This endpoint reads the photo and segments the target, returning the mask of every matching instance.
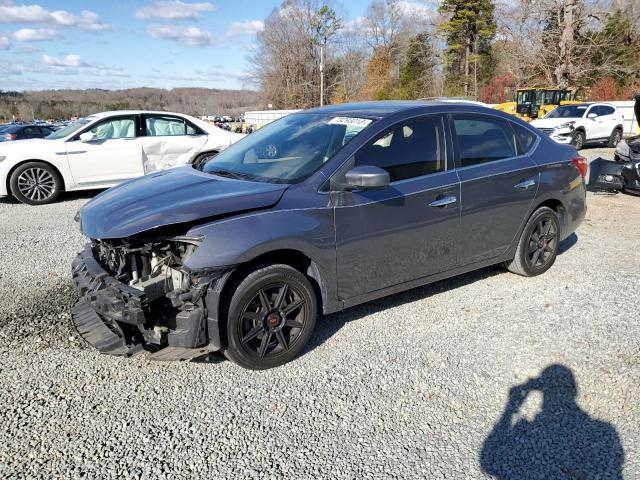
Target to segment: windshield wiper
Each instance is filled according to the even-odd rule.
[[[214,169],[216,170],[211,170],[206,173],[208,173],[224,177],[242,180],[250,180],[255,178],[252,175],[244,173],[231,171],[222,169]]]

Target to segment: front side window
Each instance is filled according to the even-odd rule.
[[[513,132],[505,120],[476,116],[454,116],[453,124],[457,140],[460,159],[462,167],[470,166],[499,160],[516,156],[516,146]]]
[[[147,115],[145,118],[146,136],[179,136],[196,134],[196,130],[183,119],[177,117],[157,115]]]
[[[295,183],[303,180],[319,169],[343,147],[361,133],[374,120],[365,118],[325,114],[299,113],[286,116],[269,124],[227,148],[207,162],[202,168],[204,172],[225,176],[272,183]]]
[[[376,166],[385,170],[389,173],[391,182],[412,178],[445,170],[445,153],[443,129],[443,120],[441,116],[435,115],[405,120],[395,125],[375,138],[356,153],[355,158],[355,166],[365,165]]]
[[[119,118],[105,120],[96,124],[88,130],[95,135],[97,140],[104,140],[128,138],[135,138],[135,122],[133,117],[121,117]]]

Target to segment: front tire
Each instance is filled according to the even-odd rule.
[[[278,264],[256,269],[240,282],[232,296],[227,311],[227,322],[226,326],[227,346],[222,352],[226,357],[244,368],[259,370],[280,366],[294,359],[305,347],[314,329],[317,315],[317,300],[315,291],[309,280],[299,271],[288,265]]]
[[[586,139],[585,133],[579,130],[580,131],[576,131],[571,142],[574,147],[579,151],[580,150],[584,147]]]
[[[59,173],[51,166],[42,162],[28,162],[15,169],[10,178],[10,186],[12,195],[23,203],[31,205],[41,205],[53,202],[58,199],[62,191],[63,183]]]
[[[560,240],[560,224],[556,212],[549,207],[541,207],[534,212],[529,219],[523,231],[516,250],[514,258],[507,266],[510,271],[519,275],[529,277],[539,275],[547,271],[554,263],[556,259]]]

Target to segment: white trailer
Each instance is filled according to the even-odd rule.
[[[624,118],[624,123],[623,127],[624,129],[623,136],[627,137],[635,135],[640,134],[640,130],[638,122],[635,116],[634,109],[635,101],[612,101],[610,102],[606,102],[616,107],[622,114]]]
[[[253,111],[245,112],[244,117],[245,126],[252,125],[256,128],[259,128],[273,121],[283,117],[292,113],[298,112],[300,110],[267,110],[265,111]]]

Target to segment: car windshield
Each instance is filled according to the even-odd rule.
[[[46,138],[51,140],[64,138],[74,133],[80,129],[84,126],[90,123],[93,119],[93,117],[88,117],[86,118],[80,119],[61,129],[50,134]]]
[[[588,106],[586,105],[567,105],[563,106],[560,106],[548,113],[544,118],[581,118],[584,114]]]
[[[374,121],[366,118],[307,113],[299,113],[286,116],[258,130],[239,142],[229,147],[213,158],[202,167],[204,172],[235,178],[274,183],[295,183],[303,180],[316,171],[338,151]]]

